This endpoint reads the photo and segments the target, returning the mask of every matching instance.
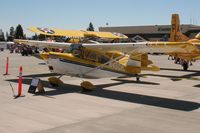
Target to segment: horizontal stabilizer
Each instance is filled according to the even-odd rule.
[[[142,70],[155,71],[160,71],[160,68],[159,67],[154,65],[151,65],[147,67],[142,67]]]

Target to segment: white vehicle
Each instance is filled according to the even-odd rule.
[[[0,42],[0,51],[5,51],[3,50],[7,48],[7,42]]]

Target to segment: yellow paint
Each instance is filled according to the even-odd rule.
[[[142,70],[155,71],[160,71],[160,68],[159,67],[154,65],[151,65],[147,67],[142,67]]]
[[[41,30],[37,27],[30,27],[29,30],[36,33],[44,35],[53,36],[65,36],[75,38],[91,37],[105,38],[112,39],[127,39],[128,37],[124,35],[122,36],[118,36],[110,32],[103,32],[91,31],[69,30],[63,30],[54,28],[48,29],[46,28],[47,31],[49,30],[50,31],[52,30],[53,31],[51,34],[51,32],[45,32]]]
[[[111,58],[117,58],[124,55],[124,53],[117,51],[109,51],[104,54],[108,56]]]
[[[179,15],[177,14],[172,14],[171,26],[172,26],[171,30],[170,37],[169,41],[174,42],[181,42],[189,40],[189,38],[183,34],[182,34],[180,30],[181,26],[180,28],[180,22]]]
[[[95,90],[96,88],[97,87],[90,82],[88,81],[84,81],[80,84],[83,89],[89,90],[92,91],[90,90]]]
[[[133,74],[137,74],[141,72],[141,68],[140,67],[126,66],[124,67],[127,72]]]
[[[47,60],[49,57],[49,53],[48,52],[44,52],[40,54],[40,56],[43,60]]]
[[[55,77],[52,77],[48,78],[49,83],[54,84],[52,85],[57,85],[58,86],[64,84],[63,81],[62,82],[59,78]]]

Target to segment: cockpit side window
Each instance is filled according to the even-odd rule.
[[[73,53],[74,50],[81,50],[82,47],[84,47],[80,44],[71,44],[69,48],[66,50],[65,49],[65,53]]]
[[[81,52],[82,54],[82,50],[83,46],[80,44],[72,44],[69,49],[70,54],[71,53],[76,57],[81,58],[82,56]]]
[[[109,61],[110,59],[107,57],[103,55],[101,55],[100,57],[99,55],[98,62],[103,64]]]

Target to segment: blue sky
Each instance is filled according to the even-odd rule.
[[[99,26],[105,26],[107,22],[111,26],[122,26],[145,25],[166,24],[170,24],[171,13],[180,13],[181,24],[187,24],[191,23],[200,25],[200,0],[0,0],[0,27],[5,33],[12,26],[16,27],[19,24],[21,24],[26,34],[31,35],[26,29],[31,26],[55,28],[66,29],[85,30],[88,26],[91,21],[97,31]]]

